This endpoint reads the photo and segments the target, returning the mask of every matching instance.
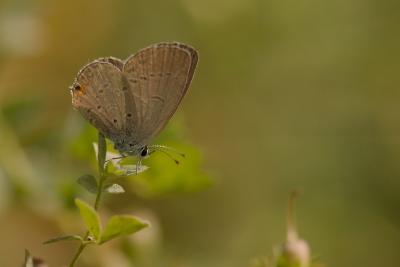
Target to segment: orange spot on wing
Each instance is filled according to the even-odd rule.
[[[82,86],[78,84],[77,84],[73,87],[72,92],[74,97],[75,96],[80,97],[78,96],[86,95],[86,91],[85,87]]]

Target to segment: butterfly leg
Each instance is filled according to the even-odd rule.
[[[107,161],[106,159],[106,163],[113,160],[122,159],[127,157],[127,155],[122,154],[121,156],[108,159]]]
[[[138,175],[140,168],[141,170],[141,165],[142,159],[141,158],[137,161],[136,166],[136,175]]]

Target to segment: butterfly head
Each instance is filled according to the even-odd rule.
[[[114,148],[120,152],[121,154],[125,154],[129,155],[136,156],[143,158],[147,157],[150,154],[147,145],[141,145],[129,143],[121,142],[115,142]]]

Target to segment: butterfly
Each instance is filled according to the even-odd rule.
[[[192,80],[198,60],[198,52],[188,45],[176,42],[164,42],[151,45],[130,56],[124,61],[114,57],[108,57],[100,58],[84,66],[78,73],[70,89],[72,96],[72,104],[83,116],[90,123],[107,138],[113,142],[115,148],[124,157],[130,155],[137,156],[139,160],[139,166],[142,159],[157,150],[164,151],[171,148],[159,145],[149,145],[150,141],[163,129],[173,115],[188,89]]]

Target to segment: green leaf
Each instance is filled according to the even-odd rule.
[[[108,186],[103,190],[106,192],[112,194],[118,194],[125,193],[125,191],[123,187],[121,185],[117,184],[112,184]]]
[[[85,202],[79,199],[76,199],[75,202],[80,211],[81,216],[84,221],[87,228],[90,233],[96,241],[100,241],[101,230],[101,226],[100,219],[98,213],[94,210],[95,209]]]
[[[106,141],[104,136],[99,131],[98,138],[98,161],[100,173],[103,173],[105,164],[106,154],[107,150],[107,146]]]
[[[132,234],[150,225],[146,222],[144,222],[139,219],[129,215],[117,215],[110,218],[104,231],[101,238],[100,244],[104,243],[108,241],[117,237]]]
[[[93,175],[84,175],[80,177],[79,177],[77,181],[78,183],[88,191],[91,193],[96,194],[98,189],[98,187],[96,179]]]
[[[82,242],[83,240],[83,238],[81,236],[77,235],[63,235],[65,236],[61,236],[50,239],[42,243],[44,244],[48,244],[57,242],[62,241],[66,241],[77,240]]]

